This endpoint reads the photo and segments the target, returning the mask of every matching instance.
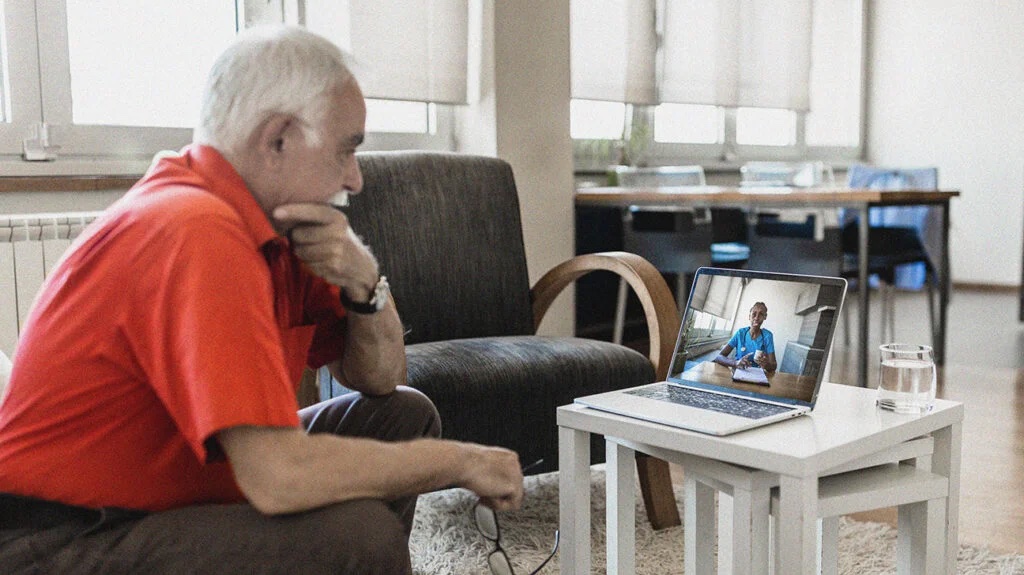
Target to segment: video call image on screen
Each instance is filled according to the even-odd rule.
[[[733,389],[803,402],[812,401],[819,372],[823,367],[832,326],[836,321],[843,294],[842,286],[790,280],[735,277],[728,275],[699,274],[693,287],[670,377],[693,382],[725,386]],[[745,354],[753,365],[751,370],[738,369],[734,366]],[[751,339],[752,323],[758,323],[762,333]],[[766,349],[775,351],[772,358],[761,356]],[[721,357],[728,344],[731,348],[727,357]],[[754,353],[759,350],[756,363],[752,362]],[[758,365],[769,368],[758,370]]]

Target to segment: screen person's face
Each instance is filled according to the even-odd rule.
[[[755,306],[750,310],[749,319],[752,327],[757,326],[759,329],[767,317],[767,310],[760,306]]]

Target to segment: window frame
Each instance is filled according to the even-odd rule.
[[[136,174],[145,171],[153,154],[161,150],[177,150],[191,142],[193,130],[189,128],[85,125],[72,125],[70,62],[65,0],[0,0],[0,9],[6,53],[1,55],[6,63],[3,79],[7,88],[5,105],[12,111],[10,117],[0,123],[0,162],[6,175],[82,174]],[[453,150],[455,138],[452,106],[437,105],[437,124],[434,133],[367,133],[363,150],[405,149]],[[23,140],[31,136],[33,127],[42,122],[48,124],[51,144],[59,146],[56,161],[30,162],[22,159]],[[244,2],[237,1],[236,10],[244,10]]]

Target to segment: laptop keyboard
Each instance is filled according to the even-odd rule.
[[[740,416],[751,419],[758,419],[790,411],[794,408],[771,404],[739,397],[726,395],[668,384],[656,385],[625,392],[634,395],[684,405],[711,410],[722,413]]]

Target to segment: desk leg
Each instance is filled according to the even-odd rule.
[[[612,575],[632,575],[635,571],[636,496],[634,487],[635,475],[635,451],[606,439],[606,492],[607,574]]]
[[[945,510],[946,540],[945,544],[946,562],[946,573],[952,575],[956,574],[956,559],[959,546],[958,539],[959,498],[960,486],[961,456],[962,424],[958,422],[948,427],[938,430],[932,434],[934,441],[934,452],[932,458],[932,472],[949,478],[949,492]]]
[[[590,575],[590,459],[590,433],[559,426],[559,486],[560,570],[561,574]]]
[[[868,274],[869,252],[868,246],[869,226],[869,206],[865,204],[859,208],[858,231],[858,300],[859,329],[858,383],[861,387],[868,387],[868,366],[869,318],[869,295]]]
[[[775,562],[775,574],[805,574],[816,573],[818,568],[817,537],[817,518],[818,478],[813,476],[797,477],[782,475],[780,479],[779,492],[779,512],[777,525],[778,541],[778,549]]]
[[[696,480],[684,470],[684,487],[685,493],[684,516],[684,574],[689,575],[708,575],[714,573],[715,513],[715,489]]]
[[[941,366],[945,364],[946,336],[951,280],[949,239],[950,221],[950,204],[948,199],[942,204],[942,235],[941,240],[943,248],[939,266],[939,295],[938,324],[935,334],[934,350],[936,363]]]

